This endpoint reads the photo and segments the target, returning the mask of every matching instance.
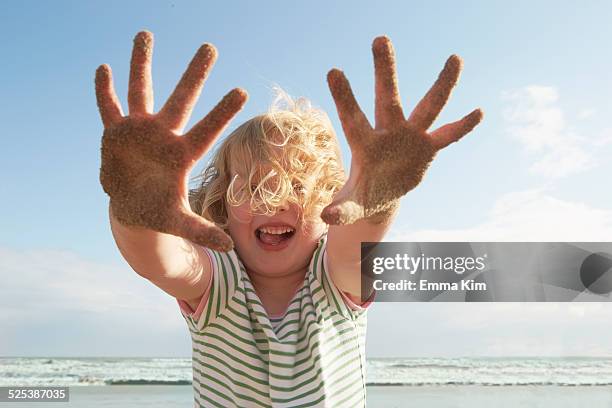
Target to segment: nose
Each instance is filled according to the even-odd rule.
[[[290,210],[289,209],[289,204],[286,200],[281,203],[278,208],[278,212],[282,212]]]

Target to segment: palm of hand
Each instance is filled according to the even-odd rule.
[[[335,202],[342,202],[340,206],[334,207],[330,205],[323,214],[331,218],[326,220],[333,224],[350,224],[361,218],[369,217],[386,210],[399,198],[418,185],[425,173],[436,152],[432,145],[426,141],[424,135],[405,126],[378,131],[374,130],[363,133],[362,138],[363,142],[351,147],[352,155],[351,175],[345,186],[335,197]]]
[[[181,200],[187,193],[186,181],[189,171],[189,155],[182,138],[175,135],[153,118],[147,117],[127,119],[116,125],[105,130],[102,140],[102,161],[100,180],[104,190],[111,198],[111,206],[115,217],[124,224],[147,227],[157,230],[167,230],[172,228],[172,212],[183,204]],[[134,197],[149,198],[148,201]]]
[[[321,218],[329,224],[351,224],[362,218],[367,218],[393,207],[401,197],[420,183],[429,165],[438,151],[467,134],[482,120],[482,110],[477,109],[459,121],[443,126],[432,133],[427,132],[448,99],[461,71],[462,60],[454,55],[449,58],[437,81],[406,120],[403,115],[397,83],[394,52],[390,40],[385,37],[378,37],[373,43],[376,83],[376,127],[372,127],[353,96],[351,88],[345,76],[340,70],[334,69],[328,75],[329,86],[336,105],[341,123],[352,153],[350,176],[344,187],[336,194],[333,202],[323,210]]]
[[[232,239],[211,222],[191,212],[187,198],[189,173],[197,161],[209,148],[234,115],[239,111],[246,101],[246,91],[235,89],[228,93],[214,109],[183,136],[178,136],[187,122],[207,76],[216,58],[216,51],[212,45],[206,44],[199,49],[176,88],[162,109],[156,114],[152,114],[153,102],[151,79],[152,34],[143,31],[135,37],[131,66],[128,100],[131,115],[124,117],[113,88],[111,71],[107,64],[99,67],[96,74],[96,93],[100,111],[105,128],[102,140],[102,160],[100,178],[104,191],[109,195],[112,213],[122,224],[142,227],[176,235],[213,249],[227,251],[233,247]]]

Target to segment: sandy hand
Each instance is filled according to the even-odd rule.
[[[390,40],[383,36],[375,39],[372,46],[375,69],[375,128],[372,127],[356,101],[348,81],[341,70],[333,69],[328,73],[328,82],[352,155],[350,176],[345,185],[336,195],[333,202],[323,210],[321,217],[328,224],[351,224],[362,218],[381,220],[381,216],[397,207],[399,198],[418,185],[437,151],[458,140],[469,132],[482,120],[483,112],[478,108],[459,121],[445,125],[430,133],[427,132],[446,103],[458,79],[462,66],[462,60],[456,55],[451,56],[433,86],[418,104],[408,119],[404,118],[398,89],[393,46]]]
[[[100,180],[104,190],[110,197],[110,207],[115,218],[124,225],[141,227],[175,235],[216,250],[227,251],[233,247],[232,239],[212,223],[192,212],[188,200],[188,183],[189,173],[200,157],[205,154],[225,127],[247,100],[247,93],[240,89],[231,90],[209,114],[192,127],[185,135],[179,136],[190,116],[207,76],[216,60],[217,52],[213,45],[205,44],[198,50],[174,91],[158,114],[153,114],[153,97],[151,71],[153,36],[148,32],[140,32],[135,36],[131,64],[128,95],[129,115],[124,117],[113,87],[111,68],[107,65],[100,66],[96,73],[96,93],[98,105],[105,129],[102,139]]]

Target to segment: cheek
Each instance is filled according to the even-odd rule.
[[[327,224],[320,222],[313,222],[311,221],[304,226],[303,234],[310,240],[317,241],[320,236],[327,232],[328,228]]]
[[[244,203],[239,206],[229,206],[228,211],[230,224],[232,223],[245,224],[249,224],[252,220],[253,217],[248,204]]]

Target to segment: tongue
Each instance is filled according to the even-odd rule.
[[[274,245],[278,244],[279,242],[283,240],[283,238],[282,234],[272,234],[266,233],[262,231],[260,234],[260,237],[261,241],[267,244]]]

